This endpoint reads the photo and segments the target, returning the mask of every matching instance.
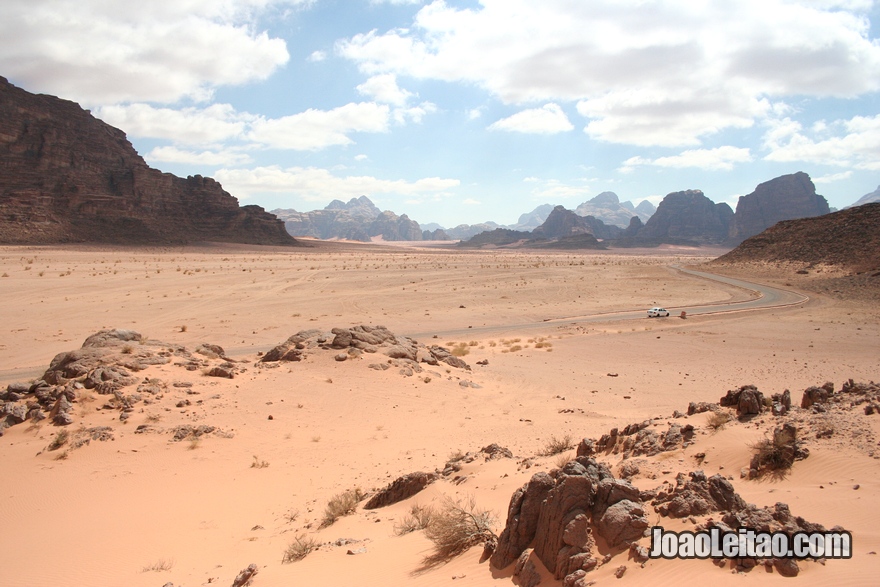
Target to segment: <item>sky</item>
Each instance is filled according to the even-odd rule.
[[[182,176],[199,174],[216,178],[240,203],[307,211],[365,194],[383,209],[445,226],[488,221],[510,224],[542,203],[561,204],[571,209],[606,190],[636,204],[645,199],[657,204],[667,193],[698,188],[715,202],[735,203],[764,180],[805,170],[832,207],[843,208],[880,186],[880,4],[870,0],[152,0],[4,0],[0,5],[0,74],[25,90],[72,99],[106,122],[123,130],[150,166]]]

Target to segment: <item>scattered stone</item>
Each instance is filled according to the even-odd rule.
[[[250,585],[255,576],[258,572],[258,566],[252,563],[248,567],[244,569],[237,575],[232,584],[232,587],[246,587]]]
[[[339,353],[334,356],[334,359],[338,362],[342,362],[347,360],[349,356],[347,353]]]
[[[773,566],[778,573],[784,577],[796,577],[799,573],[799,565],[795,559],[785,558],[777,558],[773,560]]]
[[[621,565],[616,569],[614,573],[615,577],[619,579],[623,577],[626,572],[627,568],[625,565]]]
[[[204,376],[234,379],[234,373],[231,369],[225,368],[221,366],[216,366],[211,368],[204,372]]]

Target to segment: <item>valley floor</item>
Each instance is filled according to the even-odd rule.
[[[190,352],[203,343],[219,344],[235,363],[235,379],[211,377],[171,362],[135,373],[139,380],[162,383],[165,392],[137,405],[124,422],[118,410],[102,409],[108,398],[87,389],[74,403],[72,432],[108,425],[114,439],[48,451],[59,430],[47,420],[8,427],[0,439],[4,471],[0,512],[6,538],[0,552],[0,584],[12,586],[165,585],[228,585],[250,562],[260,566],[253,585],[449,585],[510,585],[512,569],[494,570],[479,561],[479,546],[441,566],[422,566],[432,547],[422,531],[399,536],[394,530],[413,504],[439,503],[443,496],[468,497],[497,514],[496,533],[502,530],[510,496],[536,472],[558,467],[559,456],[540,456],[552,438],[597,438],[611,429],[652,418],[659,429],[674,421],[697,427],[694,445],[646,459],[631,482],[646,490],[694,469],[729,475],[737,493],[761,507],[784,501],[794,514],[829,527],[840,525],[853,533],[854,558],[802,565],[799,584],[863,585],[876,566],[880,540],[879,417],[857,411],[828,438],[816,438],[808,410],[802,413],[810,455],[781,480],[741,480],[751,455],[750,445],[766,436],[772,417],[710,430],[706,413],[672,420],[674,410],[686,411],[689,402],[716,402],[730,389],[753,383],[767,396],[790,389],[796,406],[808,386],[879,379],[880,313],[876,306],[811,293],[809,302],[797,306],[701,316],[586,322],[573,317],[662,306],[677,307],[751,299],[751,291],[680,274],[669,265],[699,266],[712,257],[686,250],[615,253],[474,251],[321,243],[305,250],[226,246],[159,249],[0,247],[0,386],[39,378],[56,354],[79,348],[86,337],[102,329],[130,329]],[[260,355],[299,331],[359,325],[380,325],[425,344],[459,348],[471,371],[440,364],[409,375],[404,368],[368,368],[389,358],[369,353],[338,362],[335,351],[314,349],[301,362],[259,363]],[[371,492],[409,472],[441,470],[454,453],[476,452],[492,442],[511,449],[515,458],[466,463],[455,476],[445,477],[412,498],[385,508],[358,511],[319,529],[328,499],[352,487]],[[652,560],[640,567],[621,552],[591,575],[600,584],[610,583],[618,565],[630,567],[621,581],[636,584],[756,584],[784,580],[759,568],[742,576],[704,561]],[[300,562],[282,564],[283,551],[300,535],[322,545]],[[220,432],[175,442],[171,432],[181,426],[214,426]],[[785,286],[787,277],[766,274],[754,280]],[[616,474],[621,455],[601,455]],[[680,524],[649,511],[651,524]],[[544,573],[543,585],[560,584]]]

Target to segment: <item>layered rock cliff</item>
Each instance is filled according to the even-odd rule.
[[[829,205],[823,196],[817,194],[815,187],[808,174],[802,172],[778,177],[758,185],[753,192],[739,199],[729,232],[730,244],[736,244],[748,238],[756,235],[780,221],[824,215],[830,212]]]
[[[635,239],[646,244],[666,243],[719,244],[726,240],[733,215],[732,209],[725,203],[716,204],[699,190],[688,190],[668,194],[659,205],[655,213],[636,234]]]
[[[14,86],[0,76],[0,243],[39,243],[96,242],[127,244],[147,243],[168,244],[209,241],[280,245],[299,245],[285,230],[282,222],[258,206],[242,206],[213,179],[196,175],[184,179],[149,167],[137,153],[123,132],[95,118],[76,103],[46,95],[35,95]]]

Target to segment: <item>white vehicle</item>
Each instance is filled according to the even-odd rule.
[[[655,307],[648,310],[647,313],[649,318],[656,317],[667,317],[671,314],[665,308]]]

